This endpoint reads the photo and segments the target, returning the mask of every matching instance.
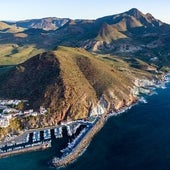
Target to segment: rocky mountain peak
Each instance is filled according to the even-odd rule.
[[[139,18],[144,15],[143,13],[136,8],[133,8],[126,12],[127,14],[135,17],[135,18]]]

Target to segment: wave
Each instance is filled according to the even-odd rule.
[[[158,95],[159,94],[155,91],[153,91],[148,95],[150,96],[154,95]]]
[[[168,88],[164,85],[161,85],[162,90],[163,89],[164,89]]]
[[[148,103],[146,99],[142,96],[142,97],[139,98],[139,102],[142,103]]]
[[[107,117],[108,119],[113,116],[117,116],[129,110],[135,105],[138,103],[134,103],[136,104],[133,104],[129,106],[123,107],[121,108],[117,111],[110,112]]]

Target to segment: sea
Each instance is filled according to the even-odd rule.
[[[130,109],[123,113],[116,116],[111,116],[107,121],[102,130],[95,135],[92,141],[83,154],[76,161],[69,165],[60,169],[67,170],[170,170],[170,83],[166,83],[166,88],[162,89],[163,88],[156,89],[155,94],[151,96],[145,96],[146,102],[137,104]],[[48,165],[48,161],[56,155],[58,151],[58,147],[66,144],[67,139],[62,141],[56,141],[52,143],[52,147],[46,150],[22,154],[15,156],[7,157],[0,160],[0,170],[50,170],[55,169]]]

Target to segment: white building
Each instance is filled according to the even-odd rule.
[[[0,126],[1,128],[5,128],[9,126],[9,119],[1,117],[0,120]]]

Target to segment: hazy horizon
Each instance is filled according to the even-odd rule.
[[[76,0],[72,1],[64,0],[61,1],[57,0],[50,0],[46,1],[38,0],[23,1],[19,0],[8,0],[1,2],[0,19],[2,21],[14,21],[30,19],[36,19],[50,17],[66,18],[75,19],[94,19],[109,15],[118,14],[130,10],[131,8],[135,8],[139,9],[142,13],[150,13],[156,18],[164,22],[170,23],[170,16],[166,16],[169,11],[170,1],[162,2],[163,1],[158,2],[151,0],[149,2],[145,0],[138,0],[137,2],[134,0],[125,0],[127,1],[119,0],[121,1],[113,0],[92,0],[94,1],[86,0]]]

